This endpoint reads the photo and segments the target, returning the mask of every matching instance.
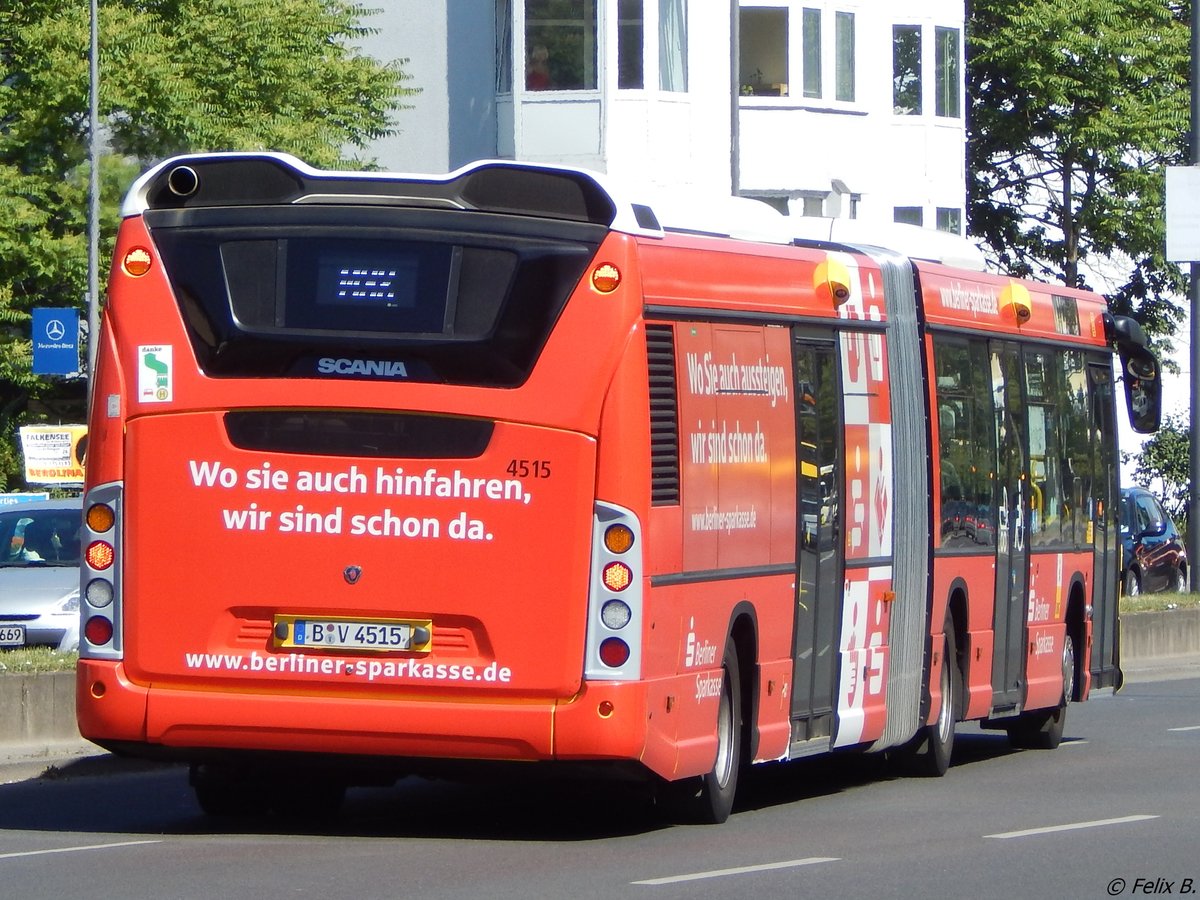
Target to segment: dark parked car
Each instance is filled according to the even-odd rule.
[[[1146,592],[1169,591],[1184,592],[1188,588],[1188,563],[1183,540],[1175,525],[1156,497],[1144,488],[1133,487],[1121,490],[1122,585],[1126,596]]]

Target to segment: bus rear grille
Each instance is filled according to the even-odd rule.
[[[653,505],[674,505],[680,503],[679,436],[675,353],[672,327],[668,325],[648,325],[646,331],[649,377],[650,420],[651,438],[651,497]]]
[[[228,438],[234,446],[247,450],[376,458],[465,459],[479,457],[489,445],[495,423],[485,420],[405,413],[293,410],[230,411],[224,418]]]

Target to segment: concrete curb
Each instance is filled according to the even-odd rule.
[[[75,673],[65,672],[40,675],[0,675],[0,754],[9,757],[41,758],[55,745],[90,746],[79,735],[75,719]],[[1200,607],[1159,612],[1132,613],[1121,617],[1122,666],[1130,680],[1148,680],[1160,677],[1183,677],[1200,674]]]
[[[75,674],[69,672],[35,675],[0,675],[0,749],[42,747],[50,744],[81,741],[75,719]]]
[[[1164,657],[1176,657],[1200,653],[1200,607],[1154,612],[1129,613],[1121,617],[1121,658],[1133,664]]]

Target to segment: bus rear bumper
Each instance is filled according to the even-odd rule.
[[[128,680],[120,662],[81,660],[77,672],[77,716],[82,736],[131,755],[185,759],[205,757],[212,752],[233,751],[406,758],[529,761],[634,761],[665,777],[672,777],[677,767],[677,748],[646,709],[654,683],[608,683],[586,685],[577,696],[565,700],[489,698],[443,699],[429,696],[398,698],[302,695],[138,685]]]

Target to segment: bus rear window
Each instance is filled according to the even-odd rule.
[[[152,212],[145,214],[203,369],[211,376],[311,376],[322,373],[321,359],[364,356],[401,365],[367,368],[350,376],[375,377],[381,371],[413,380],[515,386],[527,377],[542,345],[601,238],[595,226],[570,226],[584,241],[517,233],[466,233],[426,227],[438,214],[420,213],[421,227],[406,227],[404,211],[363,211],[366,222],[347,223],[342,210],[267,211],[266,222],[254,223],[250,209]]]
[[[480,338],[493,322],[518,261],[514,253],[399,241],[348,241],[340,238],[300,239],[232,241],[219,243],[220,262],[234,319],[244,328],[264,333],[276,328],[334,332],[357,331],[410,336],[452,335],[461,338]],[[458,303],[452,303],[452,267],[460,271],[463,265],[490,270],[489,291],[477,290],[464,304],[484,305],[489,313],[483,334],[477,321],[472,328],[448,315]]]

